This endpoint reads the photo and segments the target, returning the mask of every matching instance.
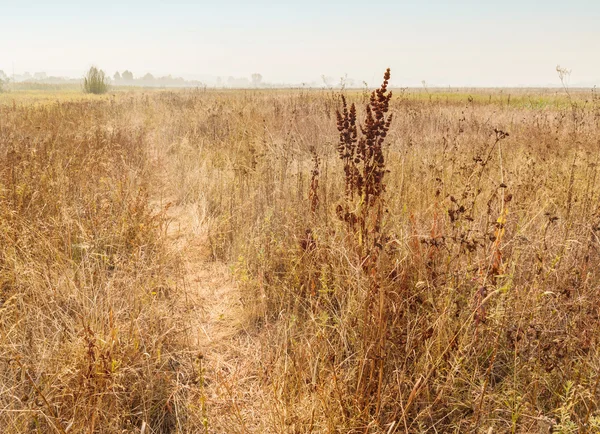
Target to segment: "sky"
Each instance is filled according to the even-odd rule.
[[[303,83],[320,82],[323,75],[337,81],[345,75],[359,83],[378,84],[386,67],[392,67],[392,83],[396,86],[421,86],[423,81],[429,86],[542,86],[559,84],[556,65],[571,69],[570,84],[587,86],[600,83],[600,0],[428,0],[264,1],[245,2],[234,0],[200,1],[113,0],[79,1],[0,0],[0,67],[6,74],[45,71],[50,75],[81,76],[93,64],[110,74],[127,69],[139,77],[147,73],[210,80],[219,77],[248,77],[257,71],[270,83]]]

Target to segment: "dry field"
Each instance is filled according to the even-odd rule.
[[[593,92],[509,91],[458,92],[395,90],[391,99],[383,88],[370,103],[369,92],[345,91],[346,113],[340,93],[331,90],[231,91],[124,91],[103,97],[14,92],[0,95],[0,433],[600,433],[600,176],[600,97]]]

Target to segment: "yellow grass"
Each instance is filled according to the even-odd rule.
[[[598,177],[600,122],[600,99],[592,92],[573,93],[572,97],[541,91],[507,97],[506,91],[396,92],[389,108],[394,118],[385,142],[385,214],[378,265],[366,274],[354,235],[336,214],[336,206],[344,201],[344,178],[337,150],[336,110],[341,104],[335,91],[299,90],[259,91],[133,91],[96,96],[70,91],[17,91],[0,94],[0,425],[2,433],[125,433],[272,433],[599,432],[600,325],[600,193]],[[314,163],[312,149],[319,158],[318,208],[313,214],[309,197]],[[346,92],[363,122],[368,95],[355,90]],[[373,279],[377,280],[378,311],[372,305]]]

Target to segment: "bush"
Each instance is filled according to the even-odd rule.
[[[108,90],[108,79],[106,76],[104,71],[92,66],[87,73],[84,79],[83,89],[85,93],[102,94],[106,93]]]

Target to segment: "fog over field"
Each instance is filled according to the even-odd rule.
[[[380,78],[376,72],[389,66],[396,72],[392,80],[393,86],[445,86],[460,87],[483,86],[551,86],[557,84],[555,69],[557,64],[572,70],[571,85],[589,87],[600,83],[600,57],[595,55],[600,38],[600,3],[594,0],[546,1],[541,5],[537,0],[477,1],[354,1],[238,1],[119,1],[89,2],[32,0],[27,2],[4,2],[0,14],[0,69],[8,75],[43,71],[50,76],[80,77],[92,65],[98,65],[111,76],[117,71],[130,70],[137,78],[149,73],[155,76],[171,75],[212,85],[228,84],[230,77],[250,80],[251,73],[260,73],[265,83],[322,85],[347,76],[350,84],[375,86]]]
[[[264,1],[0,1],[0,434],[600,434],[600,88],[600,0]]]

